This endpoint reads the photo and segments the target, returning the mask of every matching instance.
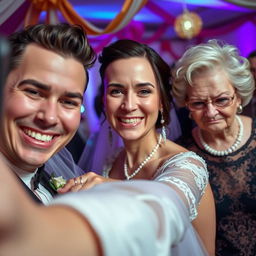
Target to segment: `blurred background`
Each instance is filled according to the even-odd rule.
[[[256,49],[256,0],[251,0],[0,0],[0,34],[5,36],[29,24],[42,23],[56,23],[61,22],[81,24],[87,32],[89,40],[95,51],[99,54],[104,46],[117,39],[126,38],[133,39],[148,44],[158,52],[170,66],[179,58],[188,47],[212,39],[218,39],[238,47],[242,55],[246,57],[251,51]],[[78,132],[81,148],[76,144],[75,160],[78,160],[81,151],[89,136],[99,131],[101,126],[95,102],[100,82],[98,72],[98,63],[90,71],[90,82],[84,98],[84,104],[82,114],[81,126]],[[100,99],[96,105],[101,103]]]

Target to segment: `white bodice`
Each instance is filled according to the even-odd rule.
[[[206,170],[206,164],[204,160],[199,156],[192,151],[188,151],[173,156],[165,161],[159,168],[154,175],[153,180],[163,182],[175,187],[174,188],[178,192],[183,199],[185,205],[189,208],[190,216],[190,220],[196,219],[197,213],[197,207],[200,200],[204,192],[204,189],[208,182],[208,173]],[[111,166],[108,166],[103,172],[103,177],[108,177]]]

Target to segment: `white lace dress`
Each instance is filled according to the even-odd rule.
[[[174,156],[166,161],[158,170],[153,181],[143,180],[135,180],[115,182],[100,184],[89,190],[76,193],[69,193],[54,200],[53,204],[64,204],[74,208],[89,220],[92,226],[98,235],[105,255],[112,256],[143,256],[196,255],[198,256],[206,254],[190,222],[191,220],[195,218],[197,213],[196,209],[201,197],[208,182],[208,174],[204,160],[192,152],[186,152]]]

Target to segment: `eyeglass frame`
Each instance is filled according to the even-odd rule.
[[[202,100],[194,101],[195,102],[200,102],[204,103],[203,107],[202,108],[198,108],[198,109],[192,107],[192,109],[189,104],[190,104],[190,101],[187,101],[186,103],[186,107],[191,111],[199,111],[204,110],[207,106],[207,105],[211,103],[216,109],[223,109],[232,105],[234,101],[235,95],[236,97],[236,92],[234,92],[233,96],[223,96],[217,97],[213,99],[206,100]],[[228,101],[227,105],[221,106],[215,105],[215,101],[216,99],[220,99],[221,98],[229,98],[229,103]]]

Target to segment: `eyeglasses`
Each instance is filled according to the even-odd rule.
[[[192,111],[201,110],[205,109],[210,102],[215,108],[224,108],[229,106],[232,104],[235,97],[235,93],[232,97],[230,96],[222,96],[217,98],[204,101],[202,100],[196,100],[188,101],[186,104],[189,109],[190,110]]]

